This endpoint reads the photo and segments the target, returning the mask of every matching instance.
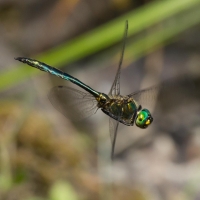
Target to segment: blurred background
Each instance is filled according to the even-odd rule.
[[[45,0],[41,1],[37,0],[22,1],[16,0],[0,0],[0,159],[0,200],[89,200],[130,199],[139,200],[154,199],[171,200],[200,199],[200,104],[199,85],[200,77],[200,0],[81,0]],[[71,83],[17,62],[14,58],[20,56],[35,58],[52,66],[59,68],[74,76],[98,91],[108,93],[114,79],[120,56],[125,20],[129,21],[129,29],[121,75],[121,93],[125,95],[153,85],[159,85],[157,94],[148,93],[143,99],[145,105],[151,111],[154,118],[153,124],[147,129],[142,130],[135,126],[131,127],[120,125],[116,144],[115,159],[111,163],[110,156],[111,147],[109,131],[109,117],[99,110],[96,114],[82,121],[74,122],[65,117],[52,106],[48,99],[48,94],[51,88],[58,85],[65,85],[79,89]]]

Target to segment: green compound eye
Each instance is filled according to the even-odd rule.
[[[142,109],[137,115],[135,123],[136,125],[137,126],[144,129],[145,128],[146,128],[152,123],[153,119],[150,112],[148,112],[150,111],[146,109]]]

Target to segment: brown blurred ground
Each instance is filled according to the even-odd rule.
[[[70,184],[80,199],[164,199],[199,199],[199,185],[200,127],[199,97],[196,93],[199,87],[199,78],[200,73],[199,62],[200,47],[199,42],[200,28],[197,26],[181,35],[174,43],[151,54],[131,64],[123,70],[121,76],[122,94],[130,93],[138,89],[141,85],[145,87],[168,78],[177,76],[182,72],[197,76],[190,78],[189,89],[186,89],[185,96],[191,96],[185,105],[180,99],[180,107],[171,108],[167,107],[170,100],[166,103],[162,93],[158,103],[159,111],[155,105],[155,122],[148,130],[142,131],[135,127],[120,127],[116,151],[116,160],[112,165],[104,158],[106,153],[109,161],[110,151],[108,117],[99,112],[88,120],[76,124],[65,118],[54,109],[46,97],[50,88],[54,85],[66,84],[62,81],[44,74],[39,77],[30,79],[26,82],[8,90],[1,94],[0,115],[0,141],[1,148],[0,153],[0,199],[4,200],[23,199],[38,197],[49,199],[51,188],[58,180],[63,180]],[[27,56],[38,54],[94,28],[130,10],[135,9],[151,1],[104,1],[95,0],[79,1],[24,1],[11,0],[0,2],[0,70],[5,71],[16,62],[13,58],[20,55]],[[101,60],[97,60],[98,54],[70,65],[69,72],[84,82],[98,90],[108,92],[116,71],[116,66],[94,67],[102,65]],[[197,88],[190,94],[193,82]]]

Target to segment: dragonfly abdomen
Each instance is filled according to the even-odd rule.
[[[90,87],[74,77],[60,70],[50,66],[42,62],[29,58],[21,57],[16,57],[18,58],[14,58],[17,60],[27,64],[42,71],[44,71],[61,78],[69,81],[79,86],[91,94],[95,97],[97,97],[101,94],[100,93]]]

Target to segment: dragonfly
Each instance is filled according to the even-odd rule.
[[[73,106],[78,107],[78,117],[84,118],[96,113],[97,110],[100,109],[107,115],[109,116],[109,129],[111,140],[112,149],[111,150],[111,159],[115,158],[114,157],[114,153],[119,123],[129,126],[133,126],[134,124],[138,127],[144,129],[148,127],[153,121],[153,118],[149,110],[145,108],[142,108],[142,106],[139,102],[143,95],[151,91],[152,88],[132,93],[128,95],[124,96],[120,95],[120,78],[121,68],[123,60],[125,48],[125,41],[127,37],[128,29],[128,21],[126,21],[125,26],[122,49],[118,67],[116,75],[114,81],[108,94],[103,93],[95,90],[81,81],[65,72],[34,59],[24,57],[20,57],[14,58],[17,60],[30,66],[49,73],[65,80],[69,81],[85,90],[85,92],[70,87],[62,86],[57,86],[51,89],[49,95],[49,99],[53,106],[59,111],[66,116],[67,111],[66,109]],[[57,101],[58,98],[61,101]]]

